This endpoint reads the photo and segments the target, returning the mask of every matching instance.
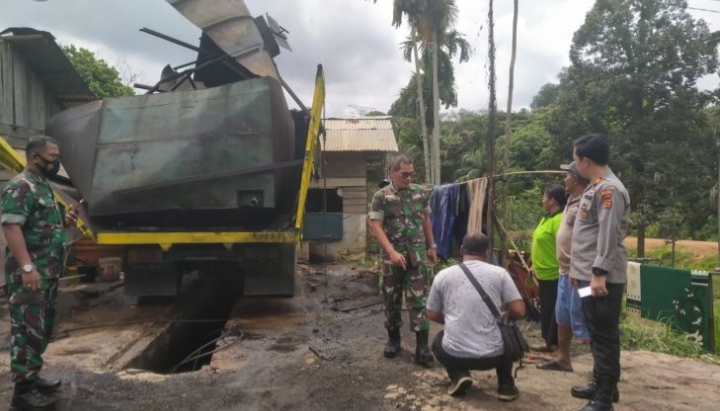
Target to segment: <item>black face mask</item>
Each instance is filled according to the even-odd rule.
[[[43,166],[39,167],[40,171],[44,176],[49,177],[56,176],[60,168],[60,160],[56,159],[51,161],[45,159],[38,154],[37,157],[43,162]]]

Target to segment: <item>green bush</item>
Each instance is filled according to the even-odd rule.
[[[706,241],[717,241],[718,236],[717,225],[717,215],[710,215],[707,220],[705,224],[697,231],[692,235],[693,240]]]

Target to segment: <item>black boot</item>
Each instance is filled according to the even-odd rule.
[[[421,365],[425,366],[432,365],[434,358],[428,346],[428,331],[417,331],[416,334],[416,345],[415,362]]]
[[[54,393],[58,391],[62,384],[62,381],[60,380],[49,381],[43,378],[39,378],[35,381],[35,385],[41,393],[48,394]]]
[[[596,382],[596,391],[594,396],[585,407],[584,407],[579,411],[615,411],[612,402],[613,387],[616,393],[617,391],[616,385],[601,379]]]
[[[16,383],[11,403],[13,408],[18,411],[47,411],[54,410],[56,405],[55,399],[47,396],[39,391],[33,382]]]
[[[571,389],[571,395],[576,398],[590,400],[594,398],[597,386],[594,380],[586,386],[573,386]],[[612,386],[611,394],[611,398],[613,403],[619,402],[619,392],[616,384]]]
[[[384,350],[384,357],[388,358],[392,358],[396,356],[399,352],[401,343],[400,332],[399,330],[388,330],[388,340]]]

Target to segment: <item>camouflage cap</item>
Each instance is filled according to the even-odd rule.
[[[572,162],[568,164],[562,164],[560,165],[560,169],[565,171],[569,173],[575,177],[579,180],[581,184],[588,184],[589,180],[581,176],[577,168],[575,161]]]
[[[575,161],[572,162],[568,164],[562,164],[560,165],[560,169],[568,172],[577,177],[581,177],[578,171]]]

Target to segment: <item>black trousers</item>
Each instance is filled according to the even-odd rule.
[[[558,346],[558,332],[555,312],[558,292],[559,279],[554,280],[538,280],[539,286],[541,317],[541,329],[542,337],[545,341],[547,346]]]
[[[478,358],[463,358],[455,357],[447,353],[442,347],[442,340],[444,336],[444,331],[440,331],[435,337],[432,344],[432,350],[437,360],[444,366],[451,381],[455,381],[464,376],[468,376],[470,370],[488,371],[495,368],[499,386],[502,385],[514,386],[514,380],[512,376],[512,364],[505,354],[496,357]]]
[[[588,297],[582,298],[583,313],[590,335],[594,361],[593,376],[596,381],[604,380],[611,384],[616,384],[619,380],[621,371],[620,364],[620,339],[619,324],[622,307],[622,300],[625,284],[606,283],[608,295],[604,297]],[[578,281],[579,288],[587,287],[591,283],[584,281]]]

